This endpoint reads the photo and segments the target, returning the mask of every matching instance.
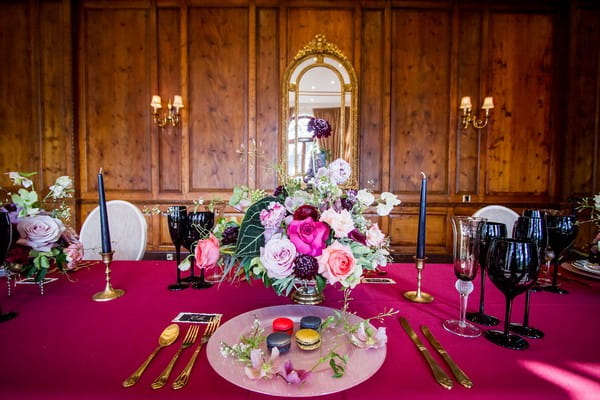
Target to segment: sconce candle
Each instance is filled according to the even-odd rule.
[[[111,248],[111,244],[108,220],[106,203],[104,186],[102,168],[98,172],[98,182],[99,204],[100,215],[101,231],[102,253],[110,253],[112,249]]]
[[[417,246],[416,259],[424,259],[425,255],[425,237],[426,215],[426,206],[427,184],[427,177],[425,173],[421,172],[422,176],[421,187],[420,199],[419,214],[418,225]]]
[[[184,106],[181,95],[175,95],[172,104],[169,99],[166,112],[159,116],[158,109],[162,109],[162,98],[158,95],[153,95],[151,101],[150,105],[153,110],[152,115],[154,123],[160,128],[170,125],[174,127],[180,124],[181,118],[180,109],[185,107]]]
[[[471,99],[469,96],[464,96],[466,97],[462,97],[459,109],[463,110],[467,109],[468,110],[472,108]]]
[[[494,108],[493,99],[492,97],[485,97],[483,104],[481,108],[481,109],[486,110],[492,109]]]
[[[493,98],[491,97],[485,97],[484,101],[481,107],[482,110],[484,110],[484,114],[483,118],[479,118],[479,117],[473,114],[471,100],[469,96],[461,97],[461,100],[459,108],[462,112],[461,122],[463,129],[467,129],[471,124],[475,129],[480,129],[484,128],[488,124],[490,116],[490,110],[494,109]]]
[[[178,95],[175,95],[174,98],[173,103],[173,107],[178,111],[179,109],[184,107],[182,99],[182,97]]]

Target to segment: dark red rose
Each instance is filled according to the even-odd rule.
[[[318,221],[319,219],[319,212],[314,206],[308,205],[302,205],[294,212],[293,219],[296,220],[303,220],[311,216],[314,221]]]
[[[30,247],[19,245],[14,245],[8,252],[6,258],[6,262],[11,263],[22,264],[26,264],[29,259],[29,255]]]
[[[356,228],[349,232],[348,237],[353,240],[364,245],[366,245],[366,235],[362,233],[357,229]]]

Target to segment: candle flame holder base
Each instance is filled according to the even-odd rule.
[[[124,290],[120,289],[115,289],[111,287],[110,280],[110,265],[112,261],[113,255],[114,252],[103,253],[101,252],[102,261],[106,266],[105,275],[106,273],[106,285],[104,291],[96,293],[92,297],[93,301],[103,302],[104,301],[109,301],[115,299],[124,295]]]
[[[422,270],[424,269],[424,263],[427,258],[420,259],[415,257],[415,261],[417,272],[417,291],[408,291],[403,294],[406,299],[413,302],[420,303],[429,303],[433,301],[434,297],[427,293],[421,291]]]

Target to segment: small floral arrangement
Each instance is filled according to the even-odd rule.
[[[311,118],[307,125],[307,131],[313,133],[313,138],[315,139],[326,138],[330,136],[332,131],[331,126],[327,120],[319,118]]]
[[[576,209],[580,214],[584,214],[586,219],[578,222],[581,224],[586,223],[593,223],[597,230],[597,234],[590,244],[590,259],[594,261],[600,261],[600,192],[593,197],[587,197],[582,199],[579,203]]]
[[[332,285],[338,283],[345,288],[353,288],[359,283],[364,272],[387,264],[389,256],[389,241],[376,224],[367,219],[364,214],[373,205],[378,215],[388,215],[400,202],[394,194],[385,192],[377,199],[367,190],[344,189],[340,186],[347,180],[351,172],[349,164],[340,158],[325,167],[320,168],[308,187],[298,180],[282,178],[283,183],[271,196],[260,190],[253,191],[246,188],[236,188],[230,201],[230,205],[239,209],[246,209],[241,225],[234,220],[221,220],[207,239],[201,240],[196,248],[196,266],[202,268],[221,267],[226,277],[253,279],[261,279],[266,286],[272,286],[278,294],[288,296],[293,289],[311,284],[321,292],[327,283]]]
[[[399,312],[392,309],[383,312],[373,317],[354,323],[350,323],[350,316],[355,315],[348,310],[350,301],[350,290],[346,289],[344,293],[344,307],[325,319],[320,328],[321,332],[328,330],[335,330],[331,340],[335,340],[335,346],[325,354],[321,354],[312,367],[307,370],[294,368],[293,361],[288,359],[283,362],[279,359],[280,352],[276,346],[272,348],[271,353],[267,356],[263,350],[265,339],[264,330],[259,320],[255,319],[249,333],[240,337],[240,342],[230,345],[224,342],[220,342],[220,352],[225,357],[232,357],[244,364],[245,375],[252,380],[269,379],[279,377],[289,384],[300,384],[309,379],[319,365],[328,363],[332,371],[332,378],[339,378],[344,375],[346,366],[350,360],[349,354],[340,354],[338,349],[342,347],[346,342],[336,340],[340,338],[345,338],[347,342],[353,345],[362,350],[383,348],[387,342],[386,327],[374,328],[371,324],[372,319],[382,322],[384,318],[395,315]]]
[[[70,218],[70,209],[64,200],[73,196],[73,183],[70,177],[66,176],[59,177],[49,190],[45,197],[40,198],[31,179],[36,173],[7,172],[14,186],[20,187],[16,193],[6,192],[6,198],[1,209],[9,214],[10,220],[13,227],[13,242],[7,254],[6,261],[26,276],[33,277],[38,281],[42,280],[50,269],[55,267],[64,272],[74,268],[83,257],[83,246],[74,230],[65,225]]]

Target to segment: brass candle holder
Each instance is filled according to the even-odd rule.
[[[110,283],[110,265],[112,261],[114,252],[112,251],[107,253],[101,252],[100,254],[102,258],[102,261],[106,266],[105,272],[106,276],[106,284],[105,288],[103,292],[99,292],[93,295],[92,300],[100,302],[105,301],[109,301],[115,299],[125,294],[124,290],[118,289],[113,289]]]
[[[421,291],[422,272],[424,268],[424,263],[426,258],[421,259],[414,257],[416,265],[417,273],[417,291],[408,291],[404,293],[404,296],[407,300],[418,303],[429,303],[433,301],[434,297],[427,293]]]

